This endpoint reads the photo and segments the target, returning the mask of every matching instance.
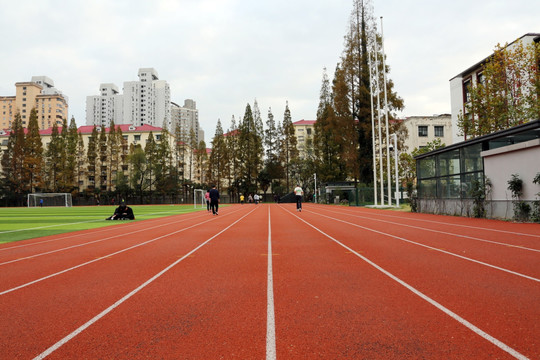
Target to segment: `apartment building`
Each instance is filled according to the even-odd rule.
[[[473,86],[482,81],[483,75],[482,77],[483,65],[491,58],[492,54],[477,63],[473,65],[451,79],[450,80],[451,109],[452,127],[452,135],[453,143],[456,143],[465,140],[464,136],[459,134],[458,122],[458,118],[462,113],[466,116],[474,116],[471,114],[466,114],[466,110],[465,106],[469,100],[469,93],[468,89]],[[540,42],[540,33],[528,33],[507,45],[510,50],[517,45],[516,44],[521,43],[526,46],[534,42],[536,43]]]
[[[40,129],[46,129],[53,126],[53,124],[62,125],[63,119],[68,119],[68,98],[62,92],[55,88],[53,80],[45,76],[35,76],[28,82],[18,82],[15,84],[16,90],[15,96],[0,96],[0,129],[10,129],[17,113],[20,113],[23,127],[27,127],[29,121],[30,113],[33,108],[37,109],[38,121],[38,125]]]
[[[136,126],[149,125],[172,130],[170,85],[164,80],[160,80],[157,71],[152,68],[140,68],[138,72],[139,81],[125,81],[122,95],[114,84],[100,84],[100,95],[88,96],[86,107],[86,125],[109,126],[112,120],[117,124],[132,124]]]
[[[308,140],[313,140],[314,132],[314,126],[317,120],[305,120],[303,119],[292,123],[294,127],[295,132],[295,136],[297,140],[297,148],[301,156],[306,150],[306,145]]]
[[[109,127],[112,121],[117,125],[124,124],[123,109],[123,95],[121,95],[117,86],[111,83],[100,84],[100,95],[92,96],[87,96],[86,103],[86,124],[92,126],[94,125],[99,126]]]
[[[423,116],[413,116],[400,120],[408,132],[408,136],[404,141],[404,145],[409,153],[416,148],[420,149],[424,147],[429,143],[437,139],[441,140],[442,144],[449,145],[453,144],[452,131],[452,119],[450,114],[441,114],[443,115]]]
[[[182,133],[188,136],[193,128],[197,141],[197,143],[204,139],[204,131],[200,128],[199,121],[199,115],[198,110],[196,107],[196,102],[191,99],[186,99],[184,102],[184,106],[180,106],[172,101],[171,104],[171,132],[175,132],[177,124],[180,126]]]

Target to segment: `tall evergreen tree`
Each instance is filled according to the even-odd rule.
[[[99,166],[98,149],[98,145],[99,133],[96,126],[94,125],[91,136],[88,141],[87,156],[87,173],[89,185],[89,189],[92,194],[96,194],[96,189],[99,183],[98,179],[99,175]]]
[[[262,167],[262,163],[263,149],[261,136],[257,133],[257,129],[250,105],[247,103],[244,117],[239,127],[239,153],[240,167],[240,177],[243,181],[244,185],[244,191],[253,193],[257,190],[257,186],[256,182],[258,174]]]
[[[351,110],[349,93],[350,89],[346,80],[346,72],[338,65],[334,76],[332,98],[336,125],[339,130],[335,133],[336,137],[336,144],[339,146],[340,160],[336,166],[340,166],[339,172],[339,176],[344,179],[351,178],[358,180],[360,176],[360,171],[358,151],[359,130],[357,124],[360,123],[353,118]]]
[[[218,119],[214,137],[211,144],[212,148],[209,159],[208,166],[208,173],[207,175],[208,181],[216,185],[219,191],[222,185],[223,179],[226,175],[226,170],[229,165],[228,153],[227,146],[222,127],[220,119]]]
[[[21,117],[18,112],[15,116],[9,136],[7,146],[2,155],[2,167],[3,189],[4,195],[15,200],[20,205],[24,191],[23,175],[24,177],[24,158],[25,136]]]
[[[25,177],[27,180],[27,186],[30,193],[39,190],[43,187],[42,180],[43,158],[43,147],[39,130],[37,112],[35,108],[33,108],[30,113],[28,129],[25,141],[24,166]]]
[[[266,148],[265,169],[271,184],[278,179],[283,178],[283,167],[280,161],[280,125],[277,126],[271,108],[269,108],[264,139]],[[277,187],[277,185],[273,187]]]
[[[65,146],[67,156],[66,157],[66,184],[67,186],[66,191],[72,192],[78,188],[77,172],[78,164],[77,152],[78,142],[78,132],[76,123],[74,117],[72,117],[68,128],[66,141]]]
[[[291,183],[292,169],[291,164],[297,160],[299,153],[297,147],[297,140],[295,134],[294,127],[289,107],[287,101],[284,113],[284,118],[282,124],[282,129],[283,133],[281,145],[281,158],[284,170],[285,176],[285,182],[287,190],[291,190]]]
[[[107,181],[107,166],[109,162],[107,142],[107,136],[105,127],[102,125],[100,129],[99,134],[97,146],[98,160],[98,167],[99,178],[97,179],[98,183],[98,187],[96,188],[96,192],[100,195],[102,190],[106,189]]]
[[[144,150],[146,159],[147,169],[147,178],[145,182],[148,184],[148,189],[150,193],[150,200],[152,203],[153,190],[153,186],[156,180],[156,173],[158,169],[159,164],[158,159],[158,155],[157,146],[152,130],[149,134],[146,145]]]
[[[144,198],[144,192],[148,185],[148,174],[149,169],[145,152],[142,148],[140,144],[131,147],[129,157],[128,157],[130,165],[130,182],[132,187],[138,195],[142,205]]]
[[[83,138],[82,133],[78,132],[77,137],[76,160],[76,166],[75,170],[76,174],[76,183],[77,193],[79,196],[82,190],[80,186],[84,180],[85,168],[86,160],[85,147]]]
[[[371,94],[370,85],[370,72],[369,61],[370,51],[373,51],[374,43],[378,42],[378,58],[382,60],[381,43],[381,37],[377,33],[371,0],[354,0],[350,19],[348,35],[346,35],[345,48],[342,56],[341,69],[344,73],[345,81],[348,85],[349,91],[348,97],[351,110],[351,115],[356,122],[358,134],[358,161],[360,182],[371,183],[373,172],[372,168],[373,160],[371,118],[371,102],[370,95],[376,98],[377,94]],[[376,79],[382,85],[386,74],[386,88],[388,103],[389,122],[394,116],[393,111],[403,109],[403,101],[393,90],[394,84],[388,76],[390,67],[383,68],[383,61],[379,61],[379,69],[380,79]],[[347,159],[349,176],[357,177],[350,171],[351,159]],[[380,86],[380,98],[383,98],[384,86]],[[334,93],[334,97],[339,95]]]
[[[228,165],[225,170],[228,181],[229,187],[229,193],[231,194],[231,198],[235,198],[242,190],[240,184],[240,177],[238,176],[240,168],[240,160],[239,135],[239,131],[234,114],[231,119],[231,126],[227,133],[226,142]]]
[[[340,159],[340,148],[337,142],[339,136],[336,134],[342,130],[337,127],[330,88],[330,84],[325,68],[320,92],[320,98],[317,113],[317,120],[314,126],[314,151],[319,163],[317,167],[320,181],[332,181],[343,180],[340,175],[340,168],[343,167],[339,165]]]
[[[47,146],[46,154],[46,186],[49,191],[54,192],[58,192],[60,191],[62,167],[62,140],[56,123],[53,123],[51,135],[51,139]]]

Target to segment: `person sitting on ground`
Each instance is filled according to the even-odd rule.
[[[126,205],[125,201],[122,201],[118,207],[115,210],[114,214],[106,219],[107,220],[133,220],[135,219],[133,211],[130,207]]]

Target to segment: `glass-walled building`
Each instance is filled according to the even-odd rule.
[[[528,123],[435,150],[416,157],[417,171],[417,192],[419,203],[419,211],[460,215],[469,215],[468,202],[472,201],[472,191],[476,180],[482,185],[487,176],[493,184],[498,184],[498,189],[493,188],[494,201],[507,201],[512,198],[506,191],[506,182],[513,173],[522,174],[523,180],[527,179],[540,171],[540,119]],[[517,155],[523,160],[526,153],[527,159],[525,167],[514,160],[510,163],[502,161],[503,156],[515,156],[523,151],[523,156]],[[533,189],[534,185],[530,184],[530,194],[535,194],[539,189]],[[534,196],[530,195],[530,201],[534,200]]]

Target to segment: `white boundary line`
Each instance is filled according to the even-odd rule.
[[[199,245],[181,258],[177,260],[155,275],[103,311],[87,322],[49,348],[33,359],[38,360],[43,359],[55,351],[102,318],[150,284],[160,277],[189,256],[197,251],[212,240],[233,226],[256,210],[254,209],[237,220],[216,234]],[[170,235],[177,233],[177,231],[169,234]]]
[[[46,276],[32,281],[4,291],[0,292],[0,296],[4,295],[9,293],[45,280],[82,267],[101,260],[106,259],[110,257],[127,251],[170,236],[198,226],[214,220],[214,217],[210,219],[179,230],[162,236],[157,237],[135,245],[95,259],[72,267]]]
[[[268,257],[267,280],[267,320],[266,343],[266,360],[276,360],[276,345],[275,322],[274,297],[273,284],[272,248],[271,223],[270,206],[268,206]]]
[[[339,212],[335,211],[327,210],[329,212],[339,214],[344,214],[358,218],[366,219],[381,222],[388,223],[400,226],[408,227],[416,229],[449,235],[473,240],[478,241],[500,245],[507,247],[512,247],[524,250],[536,252],[540,252],[540,249],[536,249],[530,248],[523,246],[504,243],[475,237],[464,235],[448,232],[437,230],[425,228],[418,226],[410,225],[397,222],[394,222],[387,220],[378,219],[361,215],[355,215],[357,214]],[[312,209],[311,213],[323,215],[315,212]]]
[[[376,233],[393,238],[416,245],[440,252],[485,266],[488,267],[515,275],[531,280],[538,282],[540,282],[540,279],[520,273],[507,269],[493,265],[477,260],[460,255],[444,250],[440,249],[420,243],[401,237],[383,232],[359,225],[325,215],[310,211],[312,213],[319,216],[324,217],[338,221],[353,226]]]
[[[285,210],[292,215],[336,243],[352,253],[382,273],[406,288],[418,296],[457,321],[475,333],[514,357],[521,360],[528,360],[528,358],[514,349],[480,329],[474,325],[434,300],[383,268],[357,252],[303,219],[288,210]]]
[[[508,234],[524,236],[540,238],[540,234],[532,234],[516,232],[504,230],[489,228],[467,225],[453,223],[449,223],[438,221],[408,217],[402,217],[394,215],[382,214],[378,212],[369,212],[370,215],[374,215],[378,216],[396,218],[401,219],[405,221],[420,221],[438,224],[469,228],[495,232],[506,233]],[[489,220],[488,218],[484,220]]]

